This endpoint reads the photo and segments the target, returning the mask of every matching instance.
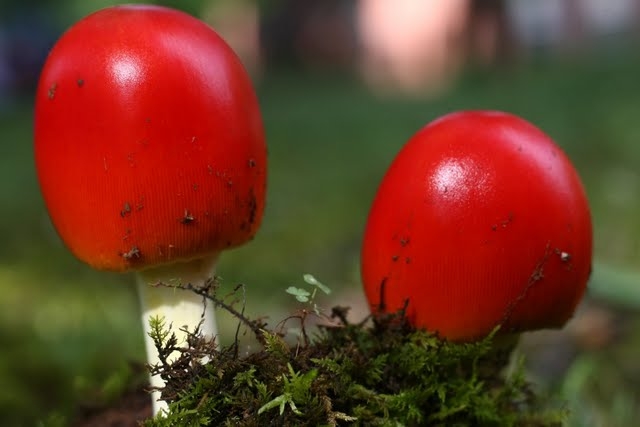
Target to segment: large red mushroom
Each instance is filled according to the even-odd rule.
[[[450,114],[430,123],[413,136],[394,159],[379,188],[369,214],[362,247],[361,272],[367,297],[373,311],[397,311],[406,306],[407,319],[416,326],[428,329],[449,340],[462,341],[481,339],[499,325],[501,333],[560,327],[571,317],[583,294],[591,271],[592,255],[592,227],[588,202],[578,174],[565,154],[546,134],[525,120],[507,113],[490,111],[468,111]]]
[[[137,271],[146,333],[150,315],[162,315],[175,331],[186,325],[192,331],[203,316],[203,299],[193,293],[154,285],[158,283],[202,286],[212,275],[219,253],[251,240],[259,228],[264,210],[267,166],[265,138],[258,102],[250,79],[233,51],[212,29],[192,16],[168,8],[146,5],[129,5],[106,8],[90,15],[73,25],[55,44],[42,70],[35,102],[35,159],[40,186],[52,222],[63,241],[75,256],[98,270]],[[209,337],[217,333],[212,304],[207,305],[201,330]],[[157,355],[148,335],[146,345],[150,363],[155,363]],[[152,378],[152,386],[162,385],[160,378]],[[161,407],[154,396],[155,413]]]

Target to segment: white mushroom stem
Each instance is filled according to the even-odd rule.
[[[212,278],[217,259],[217,255],[182,263],[177,263],[141,271],[137,276],[137,284],[141,305],[146,350],[148,363],[153,366],[159,362],[158,353],[150,336],[150,318],[157,316],[164,318],[166,328],[171,327],[171,331],[176,334],[179,344],[186,345],[186,334],[179,329],[186,327],[191,332],[202,320],[201,331],[204,337],[211,338],[217,335],[217,329],[214,311],[214,304],[203,297],[191,291],[175,288],[175,286],[191,284],[194,288],[202,288],[208,279]],[[166,402],[159,400],[161,394],[156,390],[152,394],[153,416],[168,409]],[[163,380],[158,376],[151,376],[150,383],[152,387],[163,387]],[[159,282],[166,286],[158,286]]]

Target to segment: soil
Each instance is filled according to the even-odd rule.
[[[73,427],[136,427],[140,425],[142,421],[152,416],[151,399],[149,394],[144,387],[139,387],[128,391],[115,402],[103,407],[83,407],[79,408],[76,418],[72,424]]]

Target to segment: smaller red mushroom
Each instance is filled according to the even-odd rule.
[[[455,341],[479,340],[499,325],[501,333],[560,327],[571,317],[585,290],[592,264],[592,224],[586,195],[578,175],[568,158],[548,136],[531,124],[511,114],[491,111],[467,111],[447,115],[427,125],[409,140],[391,164],[379,188],[369,214],[362,248],[361,269],[364,288],[372,310],[397,311],[408,302],[406,314],[412,324],[438,333],[441,337]]]
[[[212,304],[208,304],[203,314],[203,298],[191,292],[155,286],[158,282],[202,287],[211,276],[220,252],[252,240],[260,225],[264,208],[267,164],[264,132],[257,99],[248,75],[232,50],[210,27],[183,12],[147,4],[110,7],[87,16],[69,29],[54,46],[42,71],[35,102],[35,158],[40,187],[52,221],[63,241],[73,254],[96,269],[116,271],[137,271],[149,362],[155,365],[158,356],[149,334],[149,316],[162,315],[181,340],[185,337],[178,329],[186,325],[192,331],[201,320],[204,336],[214,337],[217,332]],[[154,393],[154,413],[164,406]],[[153,376],[152,386],[161,386],[161,379]]]

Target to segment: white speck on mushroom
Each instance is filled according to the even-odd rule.
[[[50,99],[54,99],[55,95],[58,85],[55,81],[50,87],[48,91],[48,98]]]
[[[140,258],[141,254],[140,251],[137,246],[132,246],[130,250],[126,252],[121,254],[124,259],[126,260],[130,260]]]
[[[193,215],[188,211],[190,210],[185,209],[184,212],[184,214],[180,221],[181,223],[186,225],[192,223],[195,219]]]

